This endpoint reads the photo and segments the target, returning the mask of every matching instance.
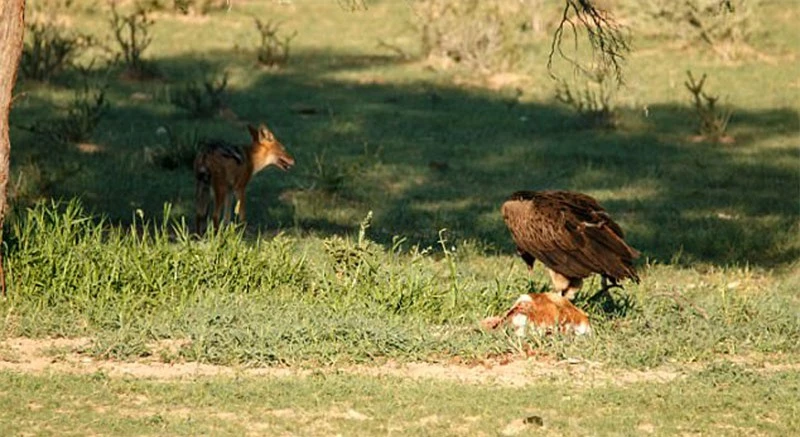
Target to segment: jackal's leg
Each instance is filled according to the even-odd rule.
[[[208,217],[208,213],[210,200],[210,188],[208,184],[203,181],[198,180],[196,184],[196,221],[195,232],[199,235],[203,235],[205,232],[206,222]]]
[[[582,279],[578,278],[569,278],[549,268],[547,270],[552,280],[555,291],[570,300],[574,299],[575,295],[582,285]]]
[[[237,207],[236,212],[239,222],[244,226],[246,226],[245,196],[245,192],[244,188],[236,188],[234,191],[236,199],[236,203]]]
[[[223,216],[222,220],[224,224],[230,224],[233,220],[233,215],[232,211],[233,205],[233,196],[230,190],[226,190],[225,193],[224,203]]]
[[[225,203],[226,189],[224,185],[214,185],[213,189],[214,193],[214,209],[212,217],[215,231],[219,230],[220,224],[220,219],[221,213]]]

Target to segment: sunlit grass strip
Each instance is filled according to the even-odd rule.
[[[218,377],[176,381],[108,377],[103,373],[81,376],[61,374],[31,375],[0,372],[0,421],[9,435],[28,433],[62,435],[110,434],[119,435],[275,435],[285,433],[301,435],[381,435],[389,433],[408,435],[494,435],[501,431],[515,431],[521,435],[540,431],[563,435],[623,434],[674,435],[691,432],[706,435],[789,435],[800,426],[796,396],[800,386],[800,375],[796,372],[763,373],[738,365],[728,363],[707,366],[701,371],[667,383],[655,379],[632,383],[577,383],[543,380],[522,388],[467,384],[438,380],[372,376],[344,373],[318,373],[303,377]]]
[[[520,343],[504,333],[485,333],[476,327],[482,317],[503,312],[517,295],[547,282],[540,272],[530,277],[519,261],[508,257],[506,263],[482,254],[471,244],[452,245],[442,232],[439,247],[406,247],[400,238],[388,249],[369,240],[369,220],[363,221],[358,237],[299,240],[287,235],[249,240],[233,228],[197,241],[187,233],[183,225],[168,218],[155,224],[138,215],[130,227],[114,227],[85,213],[76,201],[66,204],[40,205],[10,224],[6,239],[8,246],[9,298],[0,304],[0,331],[6,336],[92,336],[95,340],[89,351],[96,356],[126,359],[154,355],[157,340],[176,339],[183,342],[174,359],[229,364],[262,365],[298,365],[366,362],[387,358],[402,360],[428,360],[457,356],[474,359],[517,351]],[[643,267],[643,284],[627,286],[624,310],[608,313],[592,308],[593,336],[581,338],[557,335],[526,339],[543,357],[585,359],[635,367],[652,367],[668,361],[707,361],[719,356],[753,353],[800,353],[800,313],[789,289],[744,267],[690,274],[671,266]],[[593,281],[587,282],[587,292],[593,292]]]

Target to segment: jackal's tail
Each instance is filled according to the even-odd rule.
[[[196,226],[195,230],[198,235],[203,235],[205,231],[210,204],[211,174],[206,163],[205,154],[200,154],[196,159],[194,165],[194,170],[196,190],[195,194],[196,208]]]

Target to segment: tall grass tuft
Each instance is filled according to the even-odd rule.
[[[365,217],[356,236],[298,240],[282,233],[272,238],[246,239],[240,229],[229,228],[200,240],[192,239],[184,223],[172,219],[170,207],[165,205],[163,220],[153,222],[137,211],[130,226],[118,227],[88,213],[75,201],[67,203],[41,203],[12,220],[6,231],[9,298],[0,303],[0,334],[7,336],[92,336],[95,340],[88,353],[121,359],[158,354],[160,340],[177,340],[181,347],[172,358],[226,364],[329,364],[390,358],[412,360],[457,356],[470,359],[517,352],[520,343],[506,332],[486,333],[477,328],[480,318],[505,311],[518,294],[527,291],[528,275],[515,259],[490,260],[467,245],[452,245],[441,233],[440,248],[403,247],[403,238],[396,238],[389,249],[369,240],[371,216]],[[645,271],[641,286],[630,286],[621,298],[625,310],[608,316],[600,306],[590,310],[595,334],[580,338],[556,335],[523,339],[545,356],[587,359],[638,368],[656,366],[672,360],[707,361],[721,355],[800,353],[800,315],[786,293],[754,293],[749,289],[739,290],[728,283],[730,272],[713,272],[701,276],[700,286],[676,299],[677,291],[664,284],[661,268]]]

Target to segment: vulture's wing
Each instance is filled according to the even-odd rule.
[[[620,228],[591,197],[577,193],[561,192],[541,192],[524,199],[507,201],[503,206],[503,215],[515,242],[522,251],[527,252],[553,270],[567,277],[582,278],[594,273],[599,273],[617,279],[628,277],[637,278],[631,262],[638,254],[623,241]]]

